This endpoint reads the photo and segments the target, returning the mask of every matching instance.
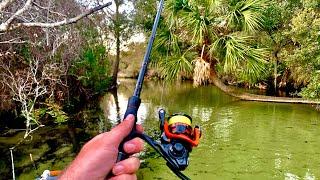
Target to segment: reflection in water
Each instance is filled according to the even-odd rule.
[[[101,103],[101,106],[104,111],[105,117],[110,120],[110,122],[114,125],[118,124],[120,119],[121,120],[122,120],[125,112],[126,110],[128,99],[130,97],[125,96],[124,94],[118,93],[118,105],[115,103],[114,96],[109,95],[111,94],[106,94]],[[139,125],[140,124],[142,124],[147,117],[148,112],[149,108],[147,107],[151,104],[145,103],[141,103],[137,116]],[[114,113],[117,112],[117,108],[119,108],[119,113]]]
[[[281,155],[279,153],[275,153],[276,158],[275,159],[275,169],[280,169],[281,167],[281,158],[279,156]]]
[[[225,142],[230,140],[230,136],[232,129],[233,119],[238,116],[237,115],[236,109],[231,107],[227,107],[219,110],[219,114],[217,116],[218,121],[216,121],[213,125],[215,136],[215,137],[220,139],[220,138]]]
[[[194,117],[198,117],[201,121],[206,122],[210,120],[211,118],[212,112],[213,114],[213,110],[212,108],[208,108],[204,107],[194,106],[192,110],[192,112],[191,116]]]
[[[308,170],[305,175],[304,177],[299,177],[299,176],[292,173],[290,173],[288,172],[284,174],[285,178],[283,179],[288,180],[301,180],[299,179],[308,180],[314,180],[316,179],[314,175],[313,174],[308,171],[310,170]]]
[[[286,173],[285,174],[285,180],[296,180],[301,179],[296,175],[288,172]]]
[[[306,180],[315,180],[316,179],[313,173],[312,174],[308,168],[308,172],[307,170],[305,177],[303,178]]]

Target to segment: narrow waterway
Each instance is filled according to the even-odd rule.
[[[162,108],[166,109],[167,113],[183,112],[192,116],[194,125],[199,125],[203,131],[200,145],[192,151],[190,158],[190,166],[183,172],[192,179],[320,179],[320,120],[319,113],[307,105],[251,102],[240,101],[224,94],[212,85],[198,88],[193,88],[191,83],[180,83],[164,84],[160,82],[146,82],[142,94],[142,103],[138,113],[139,122],[143,125],[147,134],[154,136],[158,134],[158,128],[157,109]],[[106,94],[101,101],[101,114],[95,116],[95,120],[91,121],[86,115],[84,119],[89,122],[85,129],[60,126],[54,130],[42,131],[34,135],[34,139],[42,135],[41,141],[31,141],[18,148],[15,153],[18,179],[30,179],[40,173],[45,169],[60,169],[66,166],[75,156],[79,146],[96,134],[108,128],[122,118],[126,107],[128,97],[132,94],[135,82],[124,80],[121,84],[116,95]],[[142,166],[138,173],[138,178],[147,180],[156,179],[178,179],[166,166],[164,161],[158,156],[146,144],[146,151],[141,154],[143,161]],[[1,168],[6,168],[5,172],[10,173],[9,157],[6,149],[1,149],[4,155],[0,161]],[[16,136],[11,138],[5,137],[0,137],[0,148],[7,148],[6,142],[15,141]],[[30,154],[34,155],[35,163],[30,163]]]
[[[164,85],[160,83],[149,83],[144,88],[142,96],[143,101],[138,115],[147,132],[151,134],[158,130],[157,109],[161,107],[166,109],[169,113],[184,112],[192,116],[194,124],[201,125],[203,135],[199,147],[195,148],[191,154],[190,165],[184,173],[193,179],[316,179],[320,178],[320,121],[319,113],[309,106],[305,105],[251,102],[239,101],[224,94],[216,88],[212,86],[193,88],[191,83]],[[145,161],[144,166],[139,172],[139,179],[174,179],[174,175],[166,166],[163,160],[159,157],[150,155]],[[127,99],[131,94],[131,89],[119,88],[118,96],[120,108],[120,114],[124,113]],[[109,104],[111,112],[105,112],[110,119],[116,119],[114,115],[115,105]]]

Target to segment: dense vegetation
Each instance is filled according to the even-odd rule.
[[[166,8],[158,35],[153,58],[155,67],[159,67],[163,77],[170,79],[179,79],[193,75],[193,79],[196,85],[212,82],[219,87],[219,83],[215,83],[216,77],[227,84],[249,87],[255,86],[277,92],[279,90],[286,91],[288,95],[300,95],[306,98],[319,99],[319,80],[318,76],[320,52],[319,40],[320,36],[319,31],[319,1],[300,1],[296,0],[288,1],[268,1],[258,0],[236,1],[214,1],[210,0],[200,1],[171,0],[166,2]],[[145,28],[150,23],[145,22]]]
[[[44,124],[53,123],[63,123],[76,113],[88,102],[95,102],[98,96],[104,94],[112,84],[112,67],[113,59],[110,52],[115,38],[122,38],[112,36],[117,28],[124,24],[125,19],[121,15],[126,13],[108,14],[109,10],[102,9],[108,5],[98,1],[94,3],[81,4],[77,1],[70,0],[66,1],[49,1],[29,1],[25,2],[5,1],[0,5],[1,20],[0,51],[0,69],[1,95],[2,99],[1,106],[1,131],[10,127],[8,114],[18,114],[25,122],[26,131],[24,138]],[[57,23],[64,22],[64,18],[70,18],[70,23],[74,17],[79,19],[73,24],[61,24],[56,26]],[[90,13],[93,14],[88,18],[83,18]],[[118,7],[125,2],[118,2]],[[90,9],[91,5],[97,8]],[[126,31],[123,27],[120,31]]]
[[[144,44],[131,44],[128,52],[119,53],[125,41],[138,32],[143,32],[147,37],[150,33],[157,4],[155,0],[115,1],[115,12],[107,8],[98,11],[85,18],[78,20],[73,24],[64,24],[57,26],[51,24],[67,18],[75,17],[93,6],[100,6],[99,1],[95,4],[69,0],[65,1],[30,1],[26,3],[5,1],[1,4],[0,47],[1,114],[6,115],[8,111],[20,115],[26,124],[25,138],[36,129],[49,122],[61,123],[67,121],[74,112],[83,104],[94,99],[116,85],[118,71],[124,76],[136,76],[144,50]],[[171,80],[193,79],[195,86],[212,83],[227,93],[231,92],[229,85],[267,89],[275,94],[282,90],[288,94],[318,100],[320,96],[320,81],[319,77],[320,57],[320,2],[316,0],[267,1],[263,0],[167,0],[165,5],[152,54],[152,66],[148,76]],[[121,10],[126,4],[130,6],[129,10]],[[26,7],[25,11],[17,15],[18,10]]]

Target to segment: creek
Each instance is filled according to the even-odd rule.
[[[168,113],[183,112],[189,114],[193,119],[193,124],[201,126],[202,136],[199,146],[193,149],[190,158],[190,166],[183,172],[192,179],[320,179],[320,114],[308,105],[252,102],[240,101],[225,94],[215,87],[210,85],[193,89],[191,82],[169,84],[161,82],[146,82],[142,91],[142,103],[138,113],[139,122],[144,126],[145,133],[156,138],[159,134],[159,122],[157,118],[157,109],[164,108]],[[33,139],[18,146],[14,153],[17,179],[33,179],[45,169],[63,169],[73,158],[84,143],[98,133],[108,129],[122,118],[126,108],[127,100],[132,94],[136,81],[123,80],[115,96],[109,93],[100,100],[100,110],[93,111],[88,109],[80,115],[85,124],[81,126],[75,122],[76,127],[70,125],[48,126],[38,131],[33,135]],[[145,151],[141,153],[142,164],[138,174],[138,179],[178,179],[166,166],[164,161],[146,145]],[[0,161],[1,174],[0,178],[10,179],[11,168],[9,152],[7,148],[22,135],[18,134],[12,137],[0,137],[1,156]],[[33,157],[33,163],[30,158],[30,153]]]

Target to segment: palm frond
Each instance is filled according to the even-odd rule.
[[[181,50],[179,44],[179,37],[175,33],[170,30],[166,29],[163,29],[158,35],[156,39],[155,38],[154,48],[155,50],[163,53],[164,54],[169,55],[173,53],[181,54]]]
[[[225,1],[221,0],[207,0],[208,4],[207,2],[208,5],[207,6],[210,13],[210,14],[214,14],[215,16],[219,16],[220,13],[221,15],[224,10],[226,6]]]
[[[248,10],[244,11],[243,10],[242,14],[244,21],[244,30],[249,32],[253,32],[261,28],[263,19],[262,14]]]
[[[225,73],[240,72],[242,79],[248,80],[252,83],[255,79],[259,79],[261,73],[265,70],[266,66],[266,50],[261,48],[256,48],[252,47],[250,43],[252,38],[252,37],[238,33],[234,33],[229,35],[222,38],[218,39],[211,45],[210,50],[211,54],[219,57],[224,60],[221,62],[219,62],[223,64],[223,70]]]
[[[226,42],[224,41],[226,41],[225,37],[218,37],[218,39],[217,37],[209,47],[209,53],[212,59],[213,58],[214,58],[218,60],[221,59],[223,59],[225,54],[225,46]]]
[[[260,80],[264,78],[268,75],[266,72],[266,64],[264,60],[266,51],[263,49],[251,49],[251,56],[247,57],[247,61],[246,59],[245,64],[242,69],[241,67],[240,74],[240,78],[245,81],[250,83],[253,84]]]
[[[247,52],[246,52],[248,47],[247,46],[246,42],[249,40],[249,37],[245,36],[240,36],[233,34],[227,36],[225,42],[225,48],[224,67],[224,71],[227,72],[235,71],[240,64],[240,61],[244,60]]]
[[[190,52],[186,52],[180,56],[169,57],[165,60],[160,61],[159,66],[162,70],[163,78],[167,79],[168,80],[172,80],[179,79],[181,75],[182,74],[186,76],[187,76],[191,75],[193,71],[193,67],[191,61],[195,54]]]
[[[187,0],[168,0],[166,4],[166,9],[170,12],[174,14],[172,15],[176,15],[180,12],[179,11],[185,10],[183,11],[188,11],[191,7],[190,2]]]
[[[232,28],[241,29],[246,30],[244,31],[252,32],[256,31],[261,28],[263,20],[263,16],[262,11],[265,6],[266,8],[267,1],[265,0],[247,0],[245,1],[241,1],[237,2],[234,6],[230,6],[231,10],[227,16],[228,22],[228,26]]]
[[[211,34],[209,33],[210,17],[204,16],[207,14],[202,14],[200,9],[198,7],[194,7],[192,11],[193,12],[185,12],[183,13],[181,18],[183,22],[183,23],[187,28],[191,29],[191,32],[192,36],[191,41],[195,43],[196,44],[202,44],[206,36],[207,35]]]
[[[189,41],[193,42],[193,44],[202,44],[204,40],[210,36],[210,32],[211,30],[210,25],[212,25],[215,15],[217,11],[214,11],[220,0],[184,0],[178,0],[179,2],[172,3],[171,8],[170,14],[168,19],[174,19],[170,16],[175,16],[176,25],[180,27],[176,27],[178,31],[182,32],[187,29],[189,36]],[[179,11],[176,10],[179,9]]]

